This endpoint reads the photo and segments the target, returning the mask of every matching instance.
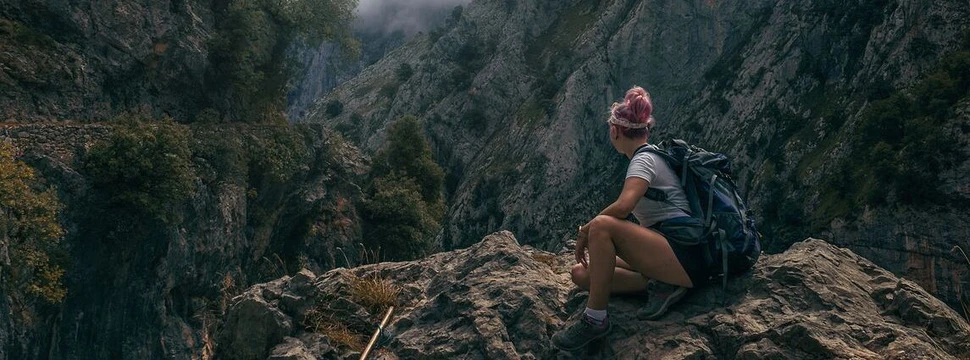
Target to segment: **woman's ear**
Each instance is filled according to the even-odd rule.
[[[612,124],[609,125],[610,133],[610,139],[612,140],[616,140],[616,130],[614,125]]]

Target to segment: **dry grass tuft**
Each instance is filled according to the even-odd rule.
[[[202,333],[202,347],[200,355],[200,360],[210,360],[215,359],[215,345],[211,333],[212,332],[211,325],[204,323]]]
[[[362,329],[352,323],[340,319],[339,311],[329,308],[330,302],[324,299],[306,313],[303,324],[307,330],[318,333],[328,338],[332,344],[346,347],[354,351],[362,351],[368,335],[362,334]],[[374,275],[363,277],[351,276],[349,284],[350,300],[364,307],[372,314],[380,314],[389,307],[397,304],[399,293],[399,289],[388,280],[378,276]]]
[[[234,278],[227,271],[223,276],[220,286],[220,292],[218,313],[225,314],[232,298],[236,296],[240,291],[235,282]]]
[[[376,276],[358,277],[352,277],[350,283],[350,294],[353,301],[367,308],[370,313],[375,314],[383,313],[388,307],[397,305],[399,292],[399,288],[386,279],[375,275]]]
[[[341,323],[336,323],[320,330],[320,333],[330,339],[333,343],[343,345],[354,351],[362,351],[365,345],[364,344],[362,335],[360,335],[352,331]]]
[[[344,346],[354,351],[362,351],[364,347],[363,339],[363,335],[357,333],[348,328],[344,323],[338,321],[331,316],[329,310],[322,307],[316,307],[309,310],[304,321],[304,324],[308,330],[318,333],[328,338],[333,345]]]
[[[532,254],[532,258],[537,261],[538,261],[547,265],[551,268],[555,269],[558,265],[557,257],[555,255],[537,252]]]

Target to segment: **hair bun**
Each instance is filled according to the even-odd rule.
[[[633,118],[629,120],[639,123],[647,123],[648,127],[652,127],[653,120],[651,117],[653,108],[649,93],[641,87],[635,86],[627,91],[624,100]]]

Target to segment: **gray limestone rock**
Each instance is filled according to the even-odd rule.
[[[446,358],[479,359],[540,359],[553,358],[632,359],[636,358],[691,359],[739,358],[744,359],[908,359],[913,358],[958,359],[970,357],[970,326],[962,317],[911,281],[899,278],[848,250],[814,238],[798,243],[783,254],[765,255],[750,272],[731,280],[726,290],[715,284],[693,291],[667,315],[656,321],[638,321],[635,315],[643,296],[618,296],[611,299],[610,308],[614,329],[610,336],[574,353],[554,348],[549,338],[567,319],[583,309],[587,293],[577,290],[567,277],[571,254],[555,255],[520,245],[510,232],[499,232],[466,249],[436,254],[417,261],[378,264],[332,271],[317,277],[316,285],[330,309],[360,308],[346,286],[352,277],[380,276],[400,288],[399,307],[388,329],[393,335],[375,358],[386,359]],[[356,330],[361,338],[370,336],[381,316],[364,311],[335,311],[332,318]],[[295,340],[279,338],[274,353],[308,351],[315,357],[348,357],[360,350],[341,345],[316,349],[294,345]],[[230,318],[237,318],[255,303],[275,306],[249,300],[259,292],[249,291],[229,309]],[[262,316],[268,324],[250,323],[256,327],[279,328],[284,318]],[[220,354],[242,354],[235,343],[220,346]],[[284,336],[323,336],[297,327]],[[247,358],[261,358],[270,353],[267,346],[263,353],[251,352]],[[226,331],[241,333],[249,330],[227,324]],[[302,314],[286,313],[286,317],[298,317]]]

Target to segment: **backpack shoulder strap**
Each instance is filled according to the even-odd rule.
[[[663,160],[670,164],[673,159],[668,153],[661,149],[656,148],[647,144],[643,144],[634,152],[634,156],[643,152],[647,152],[659,155]],[[663,202],[668,200],[668,193],[654,187],[649,187],[644,195],[647,198],[656,201]]]

